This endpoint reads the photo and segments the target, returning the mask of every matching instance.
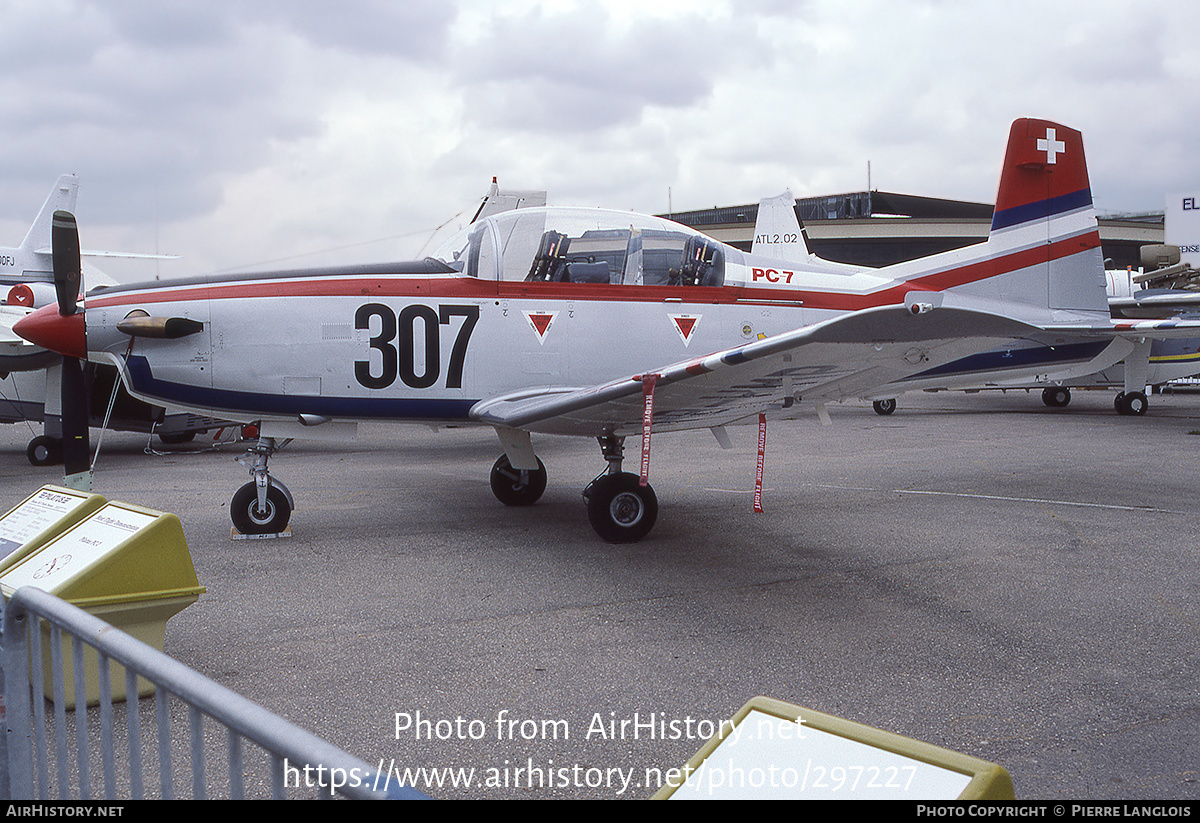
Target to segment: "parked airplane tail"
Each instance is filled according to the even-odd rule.
[[[1020,119],[1012,124],[988,242],[994,260],[1001,263],[998,275],[975,283],[983,290],[982,296],[1035,305],[1053,312],[1109,312],[1100,239],[1084,155],[1082,135],[1077,131],[1046,120]]]
[[[812,253],[807,234],[797,215],[797,206],[795,198],[789,189],[780,194],[759,201],[751,252],[755,255],[768,257],[796,265],[809,272],[847,274],[862,270],[863,266],[846,264],[825,260]]]
[[[71,212],[75,211],[78,189],[78,177],[68,174],[60,177],[47,198],[42,208],[19,247],[22,251],[46,253],[51,249],[51,228],[55,211],[61,210]],[[45,274],[50,275],[49,269]]]
[[[751,252],[756,255],[764,255],[791,262],[806,262],[812,256],[807,239],[796,213],[796,200],[789,189],[779,195],[765,198],[759,202]]]

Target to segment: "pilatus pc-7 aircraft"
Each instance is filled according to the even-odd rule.
[[[365,419],[493,426],[503,452],[490,473],[493,492],[506,505],[532,504],[548,481],[530,434],[594,437],[607,467],[584,491],[590,523],[606,541],[635,541],[648,534],[657,517],[658,501],[647,480],[651,431],[709,428],[723,441],[723,426],[818,414],[832,401],[871,396],[889,384],[1019,339],[1053,349],[1065,366],[1083,363],[1092,372],[1119,361],[1147,337],[1179,335],[1187,324],[1170,321],[1115,323],[1110,319],[1099,240],[1080,133],[1050,121],[1022,119],[1012,125],[989,239],[961,250],[872,271],[852,271],[815,261],[799,264],[739,251],[671,221],[621,212],[562,208],[518,208],[478,219],[427,260],[410,263],[206,278],[108,287],[77,304],[77,233],[72,215],[58,214],[55,241],[59,305],[43,308],[17,325],[19,335],[66,355],[115,365],[133,396],[228,420],[260,423],[262,436],[247,462],[253,479],[233,495],[233,524],[244,533],[277,533],[288,524],[293,498],[267,467],[279,439]],[[624,440],[642,434],[640,472],[622,471]]]

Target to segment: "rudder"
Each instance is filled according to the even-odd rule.
[[[1011,128],[992,221],[990,240],[1013,250],[1025,249],[1041,258],[1024,272],[1044,281],[1046,307],[1055,310],[1107,312],[1107,296],[1098,227],[1095,216],[1081,132],[1051,121],[1027,118],[1015,121]]]

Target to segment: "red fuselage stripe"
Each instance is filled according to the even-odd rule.
[[[90,295],[87,302],[97,307],[209,300],[230,300],[281,297],[359,297],[364,298],[411,297],[563,300],[625,302],[662,302],[669,298],[688,303],[714,304],[792,302],[813,309],[855,311],[878,306],[899,304],[910,291],[939,291],[1070,256],[1100,246],[1099,232],[1094,231],[1048,244],[937,271],[875,291],[862,293],[745,287],[659,286],[635,286],[592,284],[529,283],[521,281],[485,281],[460,276],[428,277],[410,275],[337,277],[333,276],[299,277],[171,287],[168,283],[120,293]]]

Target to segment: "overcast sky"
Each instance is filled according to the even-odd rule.
[[[1021,115],[1055,119],[1083,131],[1096,203],[1102,213],[1162,210],[1165,194],[1200,185],[1200,62],[1196,56],[1200,4],[1170,0],[1064,2],[915,0],[647,0],[602,2],[487,0],[0,0],[0,231],[0,245],[17,245],[59,174],[80,175],[78,213],[84,247],[181,254],[181,261],[97,264],[122,280],[201,274],[235,268],[414,258],[439,226],[458,227],[472,214],[494,175],[508,189],[547,189],[551,203],[592,205],[654,213],[747,203],[790,188],[798,197],[858,191],[868,186],[891,191],[992,203],[1009,123]]]

